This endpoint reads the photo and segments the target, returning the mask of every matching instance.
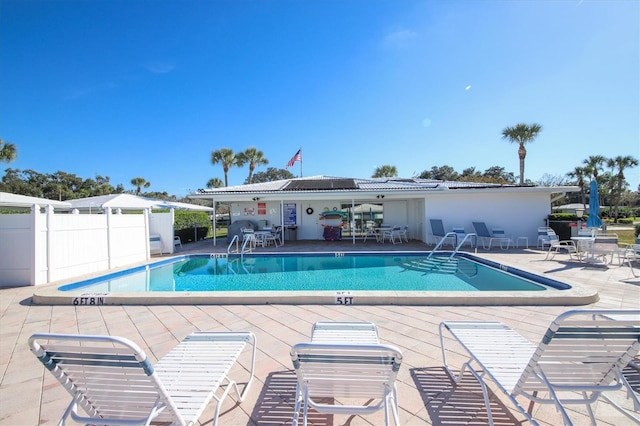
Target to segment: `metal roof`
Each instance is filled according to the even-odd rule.
[[[212,199],[216,201],[243,201],[263,199],[294,200],[324,199],[328,198],[368,200],[383,197],[401,199],[421,197],[431,193],[436,194],[465,192],[474,191],[492,193],[506,191],[515,193],[526,192],[535,192],[556,193],[580,191],[578,187],[569,186],[561,187],[542,187],[495,184],[491,183],[448,181],[414,178],[354,178],[320,175],[314,176],[211,189],[199,189],[195,194],[190,194],[188,198],[199,198]]]

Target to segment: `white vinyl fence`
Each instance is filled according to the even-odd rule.
[[[105,214],[75,214],[55,213],[50,205],[42,214],[39,207],[33,207],[30,214],[14,214],[0,215],[0,287],[38,285],[111,269],[150,259],[149,246],[149,233],[161,234],[165,248],[164,252],[173,253],[173,213],[151,213],[147,210],[142,214],[115,214],[109,209],[105,209]]]

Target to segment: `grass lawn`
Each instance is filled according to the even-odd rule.
[[[636,240],[634,229],[630,229],[626,230],[615,230],[610,232],[618,235],[618,239],[619,243],[626,243],[631,244],[635,243],[635,238]]]

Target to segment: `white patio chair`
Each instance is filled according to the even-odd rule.
[[[640,261],[640,236],[638,236],[634,244],[630,244],[626,243],[618,249],[618,254],[619,264],[624,266],[625,262],[629,267],[634,277],[640,277],[636,273],[633,266],[633,262]]]
[[[402,226],[396,225],[388,229],[383,229],[381,236],[381,241],[383,244],[387,238],[394,245],[397,243],[402,243],[402,236],[401,238]]]
[[[311,340],[314,343],[334,343],[339,342],[363,344],[375,344],[379,343],[379,338],[377,326],[371,322],[351,322],[329,321],[318,321],[312,325]]]
[[[533,344],[503,323],[487,321],[445,321],[440,324],[441,347],[445,369],[457,385],[467,369],[477,379],[482,388],[490,425],[494,425],[485,378],[491,379],[531,423],[537,424],[531,413],[522,406],[518,398],[522,397],[530,402],[530,410],[535,402],[553,404],[561,414],[565,425],[573,424],[564,406],[571,404],[584,404],[594,426],[596,422],[591,406],[604,392],[617,390],[629,386],[620,372],[640,350],[640,324],[633,317],[640,314],[640,310],[577,310],[563,313],[554,320],[538,345]],[[448,330],[456,341],[465,349],[469,357],[456,377],[447,362],[443,330]],[[603,315],[626,315],[628,319],[615,321],[597,317]],[[622,413],[639,423],[640,419],[628,413]]]
[[[543,249],[544,250],[546,246],[550,245],[549,244],[549,238],[550,232],[554,232],[552,233],[555,234],[554,230],[548,227],[538,227],[538,231],[537,248]]]
[[[278,247],[278,238],[274,230],[269,231],[271,232],[261,234],[262,247],[263,246],[264,247],[268,246],[272,244],[276,247]]]
[[[178,245],[182,250],[182,244],[180,236],[174,236],[173,245],[174,245],[174,249],[177,249]]]
[[[404,239],[404,241],[408,243],[408,225],[405,225],[401,227],[399,234],[401,241]]]
[[[51,334],[45,333],[32,335],[29,339],[29,348],[70,394],[73,399],[60,420],[61,426],[69,416],[75,421],[92,424],[131,425],[144,425],[153,422],[164,422],[181,425],[193,425],[213,398],[217,401],[213,421],[216,426],[221,405],[228,393],[234,388],[239,401],[243,400],[252,382],[254,375],[256,347],[255,336],[250,332],[195,332],[187,337],[153,366],[145,354],[135,343],[121,337],[87,335]],[[250,377],[241,393],[235,381],[228,377],[229,371],[238,360],[248,342],[252,342]],[[79,406],[86,414],[78,413]]]
[[[161,236],[157,234],[151,234],[149,237],[149,242],[150,254],[158,254],[162,255],[164,253],[164,249],[163,244],[161,238]]]
[[[380,242],[380,235],[375,228],[375,225],[367,225],[365,229],[365,233],[364,237],[363,242],[366,242],[369,237],[371,237],[375,238],[376,242]]]
[[[385,417],[385,425],[389,425],[390,413],[395,424],[399,425],[397,390],[395,382],[402,360],[402,355],[399,349],[389,345],[373,344],[319,343],[311,343],[300,343],[293,346],[290,353],[297,379],[296,398],[293,426],[297,426],[301,408],[303,417],[303,425],[307,425],[308,412],[310,407],[323,414],[346,414],[365,415],[384,409]],[[354,402],[343,406],[339,403],[321,402],[321,398],[332,398],[332,400]],[[361,399],[363,404],[355,404]]]
[[[569,255],[570,259],[573,259],[573,255],[579,256],[578,250],[573,240],[559,240],[558,236],[554,232],[549,234],[549,248],[546,255],[545,260],[552,260],[557,253],[563,252]]]
[[[243,228],[241,229],[242,235],[242,243],[244,247],[245,244],[249,245],[249,249],[254,248],[258,245],[258,239],[256,235],[254,230],[250,228]]]

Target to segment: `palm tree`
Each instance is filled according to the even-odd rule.
[[[213,178],[208,181],[206,186],[210,189],[222,187],[224,185],[223,184],[222,180],[216,177],[217,178]]]
[[[587,168],[576,166],[573,171],[567,173],[568,177],[575,179],[575,180],[581,191],[581,198],[584,210],[586,211],[586,205],[585,182],[585,178],[588,174]]]
[[[228,148],[223,148],[212,152],[211,162],[215,165],[219,163],[222,164],[224,173],[224,182],[226,188],[228,185],[228,174],[229,168],[238,164],[238,160],[235,154],[232,149]]]
[[[625,181],[624,170],[627,168],[631,168],[639,165],[638,159],[628,155],[626,156],[618,156],[612,159],[607,159],[607,166],[612,169],[612,174],[615,184],[615,189],[613,192],[613,197],[614,216],[617,224],[618,218],[619,206],[622,195],[623,188],[626,184]],[[617,168],[617,173],[615,173],[615,168]]]
[[[136,177],[131,180],[131,184],[135,186],[136,187],[136,191],[135,195],[138,196],[140,195],[142,187],[146,188],[150,187],[151,184],[141,177]]]
[[[387,165],[377,166],[372,177],[373,178],[388,177],[397,177],[398,174],[397,169],[395,166]]]
[[[10,162],[14,160],[17,155],[17,151],[15,145],[11,143],[5,142],[0,138],[0,161]]]
[[[596,155],[594,156],[589,156],[588,159],[583,160],[583,164],[585,164],[585,168],[588,173],[592,175],[594,180],[598,181],[599,172],[603,171],[603,166],[607,159],[607,158],[601,155]]]
[[[247,181],[249,185],[252,183],[253,175],[256,166],[261,165],[268,165],[268,160],[264,156],[263,152],[258,150],[254,147],[249,147],[243,152],[238,154],[237,159],[237,163],[240,167],[247,163],[249,164],[249,173]]]
[[[533,142],[542,129],[540,124],[535,123],[528,125],[524,123],[519,123],[514,126],[503,129],[502,134],[502,139],[508,139],[509,142],[519,144],[518,152],[520,172],[519,183],[520,185],[524,185],[524,175],[526,151],[525,144]]]

